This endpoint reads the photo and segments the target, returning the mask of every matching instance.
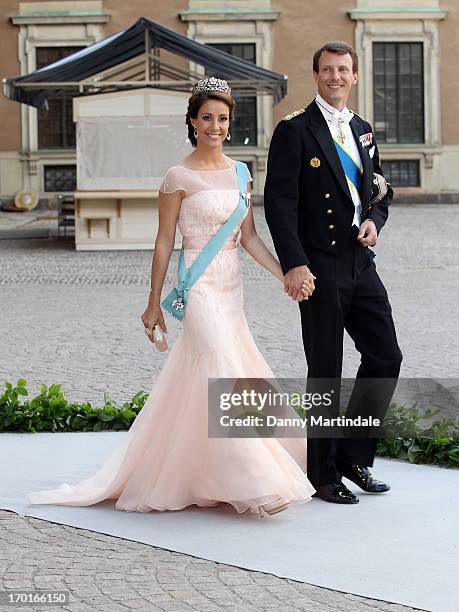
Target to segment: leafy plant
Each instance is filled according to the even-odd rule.
[[[429,463],[442,465],[459,466],[459,423],[453,419],[431,420],[440,410],[427,409],[423,414],[418,411],[416,406],[397,405],[391,405],[385,418],[384,423],[386,434],[384,438],[378,440],[377,450],[380,455],[388,456],[415,463]]]
[[[14,387],[10,382],[5,383],[5,391],[0,397],[0,431],[29,432],[52,431],[83,431],[128,430],[137,415],[143,406],[148,395],[145,391],[140,391],[134,395],[132,399],[121,406],[115,406],[110,399],[104,398],[104,405],[100,407],[94,407],[88,402],[81,404],[68,402],[61,390],[62,384],[53,384],[49,388],[43,384],[39,385],[39,395],[30,399],[23,399],[29,396],[24,379],[19,379]]]
[[[49,388],[43,384],[38,385],[40,394],[30,399],[25,380],[20,378],[14,387],[10,382],[5,382],[5,389],[0,398],[0,432],[42,432],[128,430],[143,406],[148,396],[145,391],[139,391],[131,399],[120,406],[115,405],[108,396],[104,394],[104,404],[100,407],[94,407],[88,402],[80,404],[68,402],[59,384],[53,384]],[[377,451],[379,455],[388,456],[415,463],[425,463],[459,467],[459,423],[452,419],[433,419],[439,410],[428,410],[423,413],[419,412],[416,406],[391,405],[384,420],[386,436],[378,440]]]

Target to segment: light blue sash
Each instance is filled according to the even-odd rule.
[[[184,248],[181,249],[178,267],[178,286],[167,295],[161,303],[162,308],[178,320],[183,319],[188,301],[188,292],[200,277],[243,218],[249,205],[249,198],[247,193],[248,171],[247,165],[237,160],[235,163],[240,195],[238,205],[226,222],[222,225],[197,256],[190,267],[186,269],[184,257]]]
[[[361,179],[362,172],[360,168],[354,160],[340,144],[334,139],[333,139],[337,151],[345,174],[346,176],[352,183],[357,190],[360,191],[362,178]]]

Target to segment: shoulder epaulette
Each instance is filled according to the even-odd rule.
[[[282,118],[282,120],[289,120],[305,112],[306,109],[304,108],[300,109],[298,109]]]
[[[362,121],[366,121],[366,120],[353,110],[351,109],[349,109],[350,111],[351,112],[357,117],[361,119]]]

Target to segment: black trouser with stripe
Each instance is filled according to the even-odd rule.
[[[348,332],[361,356],[361,361],[345,417],[366,416],[371,415],[382,419],[389,405],[399,374],[402,356],[397,340],[389,300],[384,286],[377,273],[370,251],[360,245],[356,239],[357,229],[353,227],[347,245],[336,255],[314,249],[307,249],[311,272],[317,277],[315,293],[309,300],[300,303],[303,341],[308,368],[308,392],[323,391],[329,387],[329,380],[340,381],[342,372],[343,343],[344,329]],[[314,486],[340,482],[340,464],[350,462],[365,466],[372,466],[376,450],[377,439],[369,437],[344,439],[317,437],[312,433],[308,440],[308,477]],[[339,389],[329,410],[329,416],[339,416]],[[320,409],[312,410],[312,414],[320,414]]]

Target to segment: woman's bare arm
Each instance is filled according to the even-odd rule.
[[[284,276],[280,264],[267,247],[257,233],[255,226],[252,208],[250,208],[248,213],[241,226],[242,237],[241,238],[241,244],[253,259],[277,278],[284,284]],[[307,300],[310,294],[308,288],[302,287],[302,294],[297,297],[297,301]]]
[[[282,282],[283,282],[283,275],[281,267],[278,261],[269,250],[257,233],[255,226],[252,208],[250,206],[248,213],[241,226],[241,244],[246,251],[250,254],[253,259]]]
[[[177,223],[180,211],[181,204],[184,193],[181,189],[169,194],[160,191],[158,202],[159,206],[159,225],[157,234],[151,268],[151,287],[152,291],[149,294],[148,304],[147,308],[141,317],[145,327],[151,330],[158,322],[163,331],[167,331],[160,305],[160,301],[161,293],[171,256],[174,247]]]

